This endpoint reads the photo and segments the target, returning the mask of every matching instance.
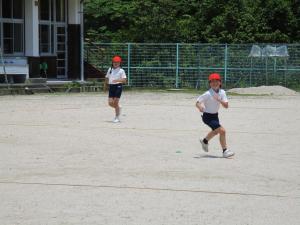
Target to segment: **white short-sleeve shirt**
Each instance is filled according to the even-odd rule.
[[[121,68],[119,67],[115,69],[113,68],[109,68],[107,72],[106,77],[107,78],[109,79],[109,84],[118,84],[113,82],[114,80],[127,78],[126,75],[125,71]],[[118,83],[120,83],[119,81]]]
[[[216,93],[218,96],[218,98],[223,101],[226,102],[228,102],[227,95],[226,97],[226,92],[222,89],[220,89],[218,93],[216,92],[211,88],[212,89],[210,89],[200,96],[198,97],[197,102],[202,103],[203,103],[205,108],[204,111],[204,112],[213,114],[217,113],[220,107],[220,102],[219,102],[213,97]]]

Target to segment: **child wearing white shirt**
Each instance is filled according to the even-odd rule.
[[[208,152],[208,143],[212,138],[218,134],[220,135],[220,143],[223,150],[223,157],[227,158],[233,156],[234,152],[230,151],[227,147],[226,140],[226,130],[220,124],[218,116],[218,111],[221,104],[224,108],[228,108],[228,100],[225,91],[221,87],[221,76],[217,73],[212,73],[209,77],[209,81],[210,89],[203,94],[204,95],[199,96],[196,103],[196,107],[203,113],[202,118],[203,122],[207,125],[212,129],[205,138],[200,140],[202,147],[205,152]]]
[[[115,109],[115,117],[113,121],[115,123],[116,123],[120,122],[121,106],[120,108],[119,101],[121,97],[123,87],[122,87],[125,82],[126,84],[126,75],[125,71],[121,68],[121,64],[122,60],[120,56],[114,56],[112,60],[112,67],[108,69],[106,76],[105,85],[109,84],[109,97],[108,102],[109,106],[110,106]]]

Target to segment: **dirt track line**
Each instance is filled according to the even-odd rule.
[[[18,182],[0,181],[0,184],[6,184],[27,185],[32,185],[49,186],[53,186],[72,187],[76,187],[95,188],[99,188],[120,189],[138,190],[151,191],[159,191],[178,192],[195,193],[214,194],[225,195],[246,196],[264,197],[283,198],[300,198],[300,196],[290,196],[274,194],[262,194],[254,193],[232,192],[213,191],[201,190],[179,189],[166,188],[148,187],[123,186],[107,185],[98,185],[78,184],[74,184],[54,183],[50,183],[28,182]]]

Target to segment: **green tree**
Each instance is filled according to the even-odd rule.
[[[268,42],[286,42],[291,43],[300,41],[300,0],[226,0],[184,0],[180,1],[174,0],[103,0],[86,0],[85,6],[86,36],[93,40],[105,42],[190,42],[231,43]]]

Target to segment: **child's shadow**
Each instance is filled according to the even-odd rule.
[[[120,124],[121,122],[122,121],[115,123],[117,122],[114,122],[111,120],[112,121],[106,120],[102,122],[108,123],[115,124]]]
[[[224,158],[222,156],[208,155],[201,155],[193,157],[197,159],[208,158],[213,159],[217,159]]]

